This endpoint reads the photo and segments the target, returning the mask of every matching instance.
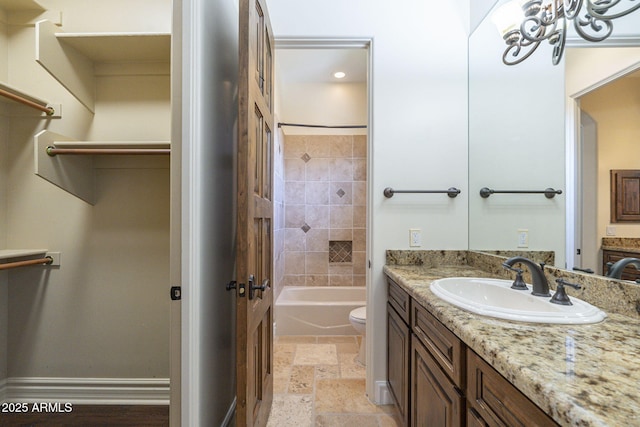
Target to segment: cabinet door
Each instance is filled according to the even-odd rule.
[[[463,395],[442,371],[437,363],[414,334],[412,337],[411,386],[410,394],[411,398],[411,425],[417,427],[452,427],[464,425],[465,412]]]
[[[397,410],[403,426],[409,426],[409,412],[408,408],[409,400],[409,380],[410,340],[411,334],[408,326],[402,319],[389,302],[387,305],[387,366],[389,389],[394,401]]]
[[[468,378],[467,397],[471,406],[490,427],[535,427],[557,426],[558,424],[482,359],[468,348],[467,355]]]
[[[480,416],[474,409],[470,408],[468,408],[467,413],[467,427],[486,427],[488,426]]]

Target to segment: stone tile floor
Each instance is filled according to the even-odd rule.
[[[392,405],[379,406],[372,404],[365,394],[365,368],[355,361],[359,347],[359,336],[277,336],[274,343],[274,397],[268,427],[342,426],[373,427],[396,427]]]

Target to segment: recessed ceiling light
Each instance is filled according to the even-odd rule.
[[[334,73],[334,77],[338,79],[341,79],[345,77],[346,75],[345,73],[340,71],[341,72],[338,72]]]

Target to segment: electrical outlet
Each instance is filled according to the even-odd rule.
[[[519,248],[528,248],[529,244],[529,236],[528,229],[518,229],[517,232],[517,239],[518,237],[517,246]]]
[[[410,229],[409,232],[409,246],[412,247],[420,247],[421,245],[421,230],[419,229]]]
[[[606,236],[616,236],[616,227],[612,226],[607,226],[606,229]]]

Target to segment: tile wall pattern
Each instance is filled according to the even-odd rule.
[[[365,286],[366,264],[365,254],[366,244],[366,199],[367,141],[365,135],[291,135],[284,138],[284,275],[283,282],[285,286]],[[329,241],[352,241],[351,256],[342,256],[342,262],[329,262]]]

